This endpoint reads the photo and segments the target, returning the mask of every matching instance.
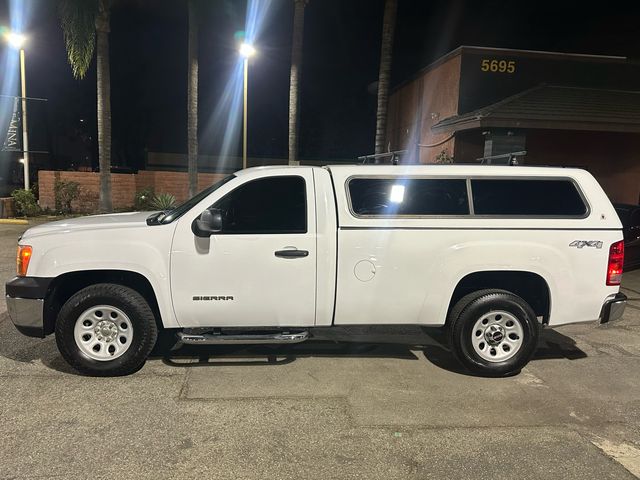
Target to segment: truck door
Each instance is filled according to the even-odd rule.
[[[262,171],[259,176],[246,174],[247,180],[215,202],[214,206],[223,212],[222,230],[208,238],[196,237],[192,231],[191,224],[202,212],[192,211],[180,218],[174,238],[171,255],[171,283],[173,303],[178,322],[184,327],[227,326],[313,326],[315,319],[316,272],[316,223],[313,175],[311,169],[297,171],[291,174],[275,174]]]

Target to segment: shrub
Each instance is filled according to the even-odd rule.
[[[176,198],[172,195],[167,193],[163,193],[154,197],[153,202],[152,200],[151,206],[156,210],[168,210],[174,208],[176,205]]]
[[[30,189],[37,200],[39,200],[39,186],[38,182],[32,182],[31,185]]]
[[[76,204],[76,210],[81,212],[90,213],[95,213],[95,207],[99,202],[99,193],[91,190],[85,189],[81,187]]]
[[[33,216],[39,213],[40,209],[37,203],[34,193],[30,190],[20,189],[16,189],[10,194],[14,199],[17,215],[24,216]]]
[[[73,201],[79,198],[80,192],[80,187],[79,183],[71,181],[64,181],[56,180],[54,184],[55,210],[63,214],[68,214],[72,212],[72,207],[71,205]]]
[[[136,192],[134,199],[134,206],[135,210],[140,211],[147,211],[153,209],[152,204],[155,198],[155,195],[153,187],[148,187]]]
[[[446,150],[442,150],[436,157],[435,159],[435,163],[442,164],[452,164],[454,160],[452,156],[450,156]]]

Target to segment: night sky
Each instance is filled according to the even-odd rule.
[[[588,2],[444,1],[400,0],[393,59],[392,82],[397,84],[427,64],[460,45],[470,45],[640,57],[640,2],[601,4],[599,8],[587,7]],[[303,159],[351,159],[373,151],[376,101],[374,83],[377,79],[384,0],[311,0],[306,10],[301,96],[300,155]],[[186,152],[187,3],[180,0],[119,0],[112,11],[111,44],[113,142],[112,164],[136,167],[143,166],[145,151]],[[95,164],[95,61],[85,80],[74,80],[68,65],[54,0],[12,1],[12,5],[29,4],[27,70],[29,96],[48,98],[47,104],[33,108],[31,129],[39,129],[33,149],[49,151],[55,165],[62,167],[74,161],[69,154],[82,138],[90,144]],[[249,154],[257,157],[287,157],[289,75],[293,4],[291,0],[274,0],[256,43],[259,53],[250,66],[249,131]],[[245,2],[238,0],[207,0],[200,16],[200,153],[218,153],[225,123],[212,115],[237,61],[235,32],[244,29]],[[9,0],[0,0],[0,25],[9,25]]]

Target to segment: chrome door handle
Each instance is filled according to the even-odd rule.
[[[310,253],[306,250],[290,249],[286,249],[282,250],[275,251],[275,257],[286,258],[298,258],[307,257]]]

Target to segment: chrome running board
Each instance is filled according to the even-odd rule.
[[[181,331],[177,333],[179,343],[194,345],[242,344],[290,344],[303,342],[309,338],[309,331],[287,332],[283,332],[260,334],[233,334],[211,333],[190,333]]]

